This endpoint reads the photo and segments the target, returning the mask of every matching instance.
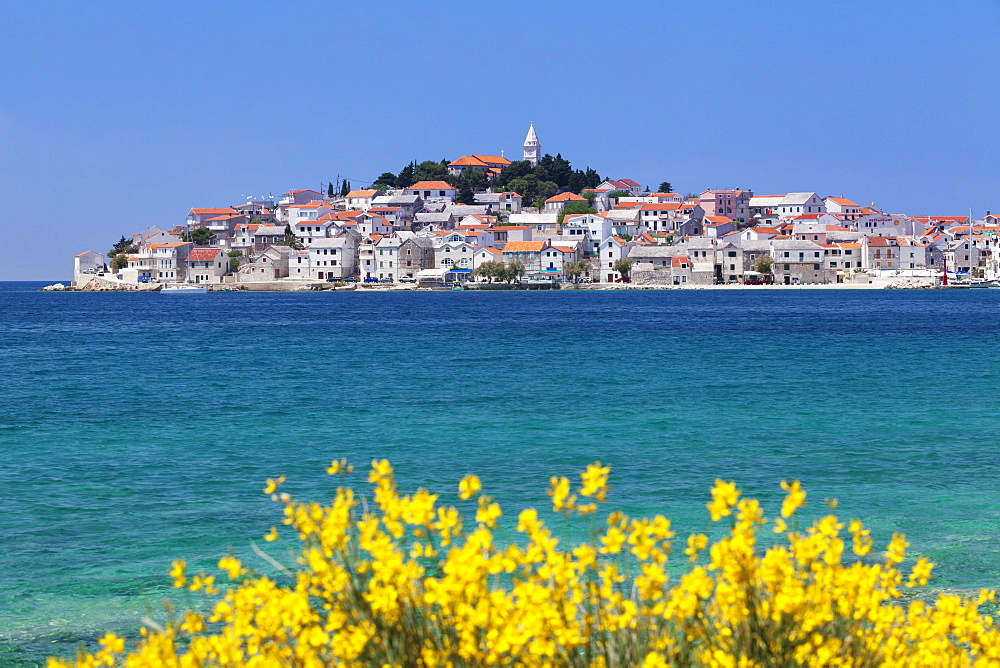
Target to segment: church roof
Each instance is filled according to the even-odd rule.
[[[525,145],[536,145],[540,143],[535,132],[535,130],[532,122],[529,128],[526,138],[524,142]]]

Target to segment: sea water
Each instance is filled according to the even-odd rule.
[[[710,528],[705,505],[714,479],[734,480],[773,514],[781,500],[780,480],[800,478],[809,494],[808,518],[826,511],[823,498],[839,498],[839,515],[864,520],[882,545],[897,531],[906,533],[913,553],[936,561],[934,586],[965,589],[1000,585],[998,436],[1000,290],[940,291],[850,291],[846,290],[220,293],[174,297],[142,293],[38,293],[39,285],[6,283],[0,294],[0,665],[37,665],[48,654],[65,655],[108,630],[133,636],[143,615],[163,620],[162,601],[169,596],[183,605],[166,576],[172,558],[187,558],[191,570],[208,569],[230,549],[262,572],[270,568],[250,548],[281,516],[261,491],[265,478],[286,474],[286,490],[300,498],[329,499],[337,482],[322,472],[331,459],[345,457],[363,467],[375,457],[392,460],[402,489],[429,488],[451,503],[460,476],[475,471],[512,516],[521,506],[546,506],[549,476],[572,475],[597,459],[613,467],[608,508],[668,515],[681,535]]]

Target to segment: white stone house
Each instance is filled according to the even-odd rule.
[[[771,255],[773,259],[772,272],[775,284],[822,284],[835,282],[837,271],[824,267],[825,248],[811,241],[771,239]]]
[[[473,245],[463,240],[458,240],[452,239],[437,246],[434,253],[435,261],[435,267],[441,269],[473,269],[475,248]]]
[[[306,278],[314,280],[341,279],[353,274],[356,266],[357,248],[352,237],[335,237],[316,240],[305,249],[304,253],[300,253],[292,259],[289,268],[289,276],[295,278]]]
[[[373,198],[377,196],[379,191],[374,189],[366,190],[354,190],[347,193],[345,200],[345,207],[350,210],[367,210],[372,204]]]
[[[491,262],[489,261],[504,263],[504,257],[502,252],[494,247],[490,246],[475,251],[473,257],[473,271],[486,262]]]
[[[853,201],[843,197],[829,197],[824,198],[825,209],[827,213],[843,214],[847,220],[857,220],[861,215],[861,207]]]
[[[86,251],[75,256],[74,257],[73,281],[78,281],[83,274],[94,274],[107,270],[106,258],[103,254],[93,251]]]
[[[292,226],[293,233],[298,241],[304,245],[309,245],[320,239],[324,239],[334,236],[339,230],[334,221],[328,220],[307,220],[296,224]]]
[[[612,236],[600,243],[598,251],[599,255],[599,282],[613,283],[621,278],[620,273],[614,270],[614,265],[617,260],[627,258],[630,251],[631,246],[628,242],[621,238],[616,236]]]
[[[444,181],[420,181],[406,188],[407,194],[413,196],[417,196],[426,202],[453,202],[457,195],[457,189],[453,186]]]
[[[188,280],[198,283],[221,283],[224,276],[229,275],[229,257],[219,248],[196,247],[190,250],[187,257],[187,272]]]
[[[546,213],[557,213],[563,210],[569,203],[577,203],[590,204],[585,198],[570,192],[565,192],[556,195],[545,200],[544,209]]]

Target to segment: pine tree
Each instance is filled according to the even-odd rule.
[[[351,190],[350,184],[346,178],[342,182],[340,191],[340,195],[345,198]]]
[[[334,196],[334,190],[333,183],[331,182],[329,183],[328,184],[327,193],[327,197],[329,198],[333,198]]]

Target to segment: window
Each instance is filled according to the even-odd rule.
[[[820,269],[820,265],[818,264],[813,264],[814,270],[818,270]]]
[[[784,270],[786,270],[786,271],[790,269],[790,265],[788,264],[784,264]]]

